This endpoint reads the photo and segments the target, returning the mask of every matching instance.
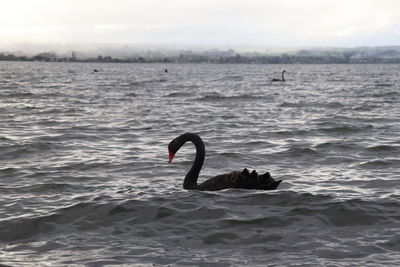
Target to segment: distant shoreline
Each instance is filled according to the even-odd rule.
[[[210,56],[199,54],[181,54],[177,56],[158,56],[156,57],[134,56],[127,58],[104,56],[99,55],[96,59],[92,57],[86,58],[77,58],[76,53],[72,53],[73,57],[58,57],[55,53],[45,52],[31,57],[25,56],[16,56],[12,54],[8,54],[0,53],[0,61],[41,62],[54,62],[111,63],[162,63],[166,64],[171,63],[200,63],[223,64],[400,64],[400,56],[377,56],[373,55],[361,56],[356,57],[348,54],[326,55],[291,55],[287,54],[275,55],[244,55],[238,54],[231,56]]]
[[[193,61],[179,61],[159,60],[161,61],[153,60],[143,60],[145,61],[135,60],[115,59],[109,61],[87,60],[46,60],[24,59],[16,59],[10,60],[4,59],[0,59],[0,62],[34,62],[57,63],[114,63],[137,64],[153,64],[157,63],[164,64],[251,64],[268,65],[287,64],[291,65],[302,64],[306,65],[307,64],[368,64],[400,64],[400,60],[375,60],[353,61],[346,62],[340,61],[311,60],[303,60],[289,61],[267,62],[256,60],[241,61],[229,60],[215,60]]]

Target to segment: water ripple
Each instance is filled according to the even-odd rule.
[[[167,74],[165,64],[114,64],[82,63],[0,62],[0,219],[1,264],[13,266],[39,262],[57,266],[119,264],[123,265],[256,266],[272,265],[294,266],[300,263],[306,266],[348,265],[395,266],[400,264],[398,238],[400,190],[397,185],[400,174],[399,143],[400,111],[398,86],[399,82],[398,65],[245,65],[169,64]],[[194,146],[187,144],[179,152],[179,160],[169,166],[167,147],[171,139],[187,131],[200,133],[205,142],[207,153],[199,180],[222,173],[247,168],[271,172],[272,176],[283,180],[278,191],[270,192],[231,189],[218,192],[199,192],[182,190],[182,181],[194,158]],[[271,83],[269,77],[287,69],[287,83]],[[94,68],[103,70],[93,74]]]

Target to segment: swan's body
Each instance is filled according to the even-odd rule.
[[[272,82],[277,81],[283,81],[284,82],[285,81],[284,74],[285,73],[287,72],[284,70],[282,72],[282,78],[281,79],[275,78],[271,80]]]
[[[205,149],[203,141],[198,135],[191,133],[186,133],[177,137],[171,141],[168,147],[169,151],[169,163],[171,163],[176,153],[187,141],[191,141],[195,145],[196,151],[196,156],[192,166],[188,173],[186,174],[182,188],[186,189],[208,191],[213,191],[231,188],[255,189],[266,190],[272,190],[277,188],[281,181],[275,181],[268,172],[262,175],[258,175],[256,171],[250,173],[246,168],[242,171],[235,171],[225,174],[218,175],[207,180],[201,184],[197,184],[197,180],[205,158]]]

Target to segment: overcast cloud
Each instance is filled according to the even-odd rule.
[[[111,43],[156,44],[212,45],[298,46],[353,46],[400,45],[400,1],[396,0],[281,0],[277,1],[261,0],[100,0],[1,0],[0,33],[2,43],[23,42],[88,42]]]

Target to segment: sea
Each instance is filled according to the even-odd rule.
[[[400,65],[366,64],[349,65],[153,64],[131,64],[60,62],[0,62],[0,266],[372,266],[400,266]],[[186,132],[198,133],[205,143],[206,157],[198,182],[216,175],[245,168],[263,173],[268,171],[274,179],[283,180],[278,189],[272,191],[233,189],[212,192],[183,190],[183,179],[194,159],[195,147],[187,142],[176,155],[173,164],[168,164],[168,144],[172,139]],[[286,82],[271,82],[271,78],[280,78],[282,70],[286,70]]]

